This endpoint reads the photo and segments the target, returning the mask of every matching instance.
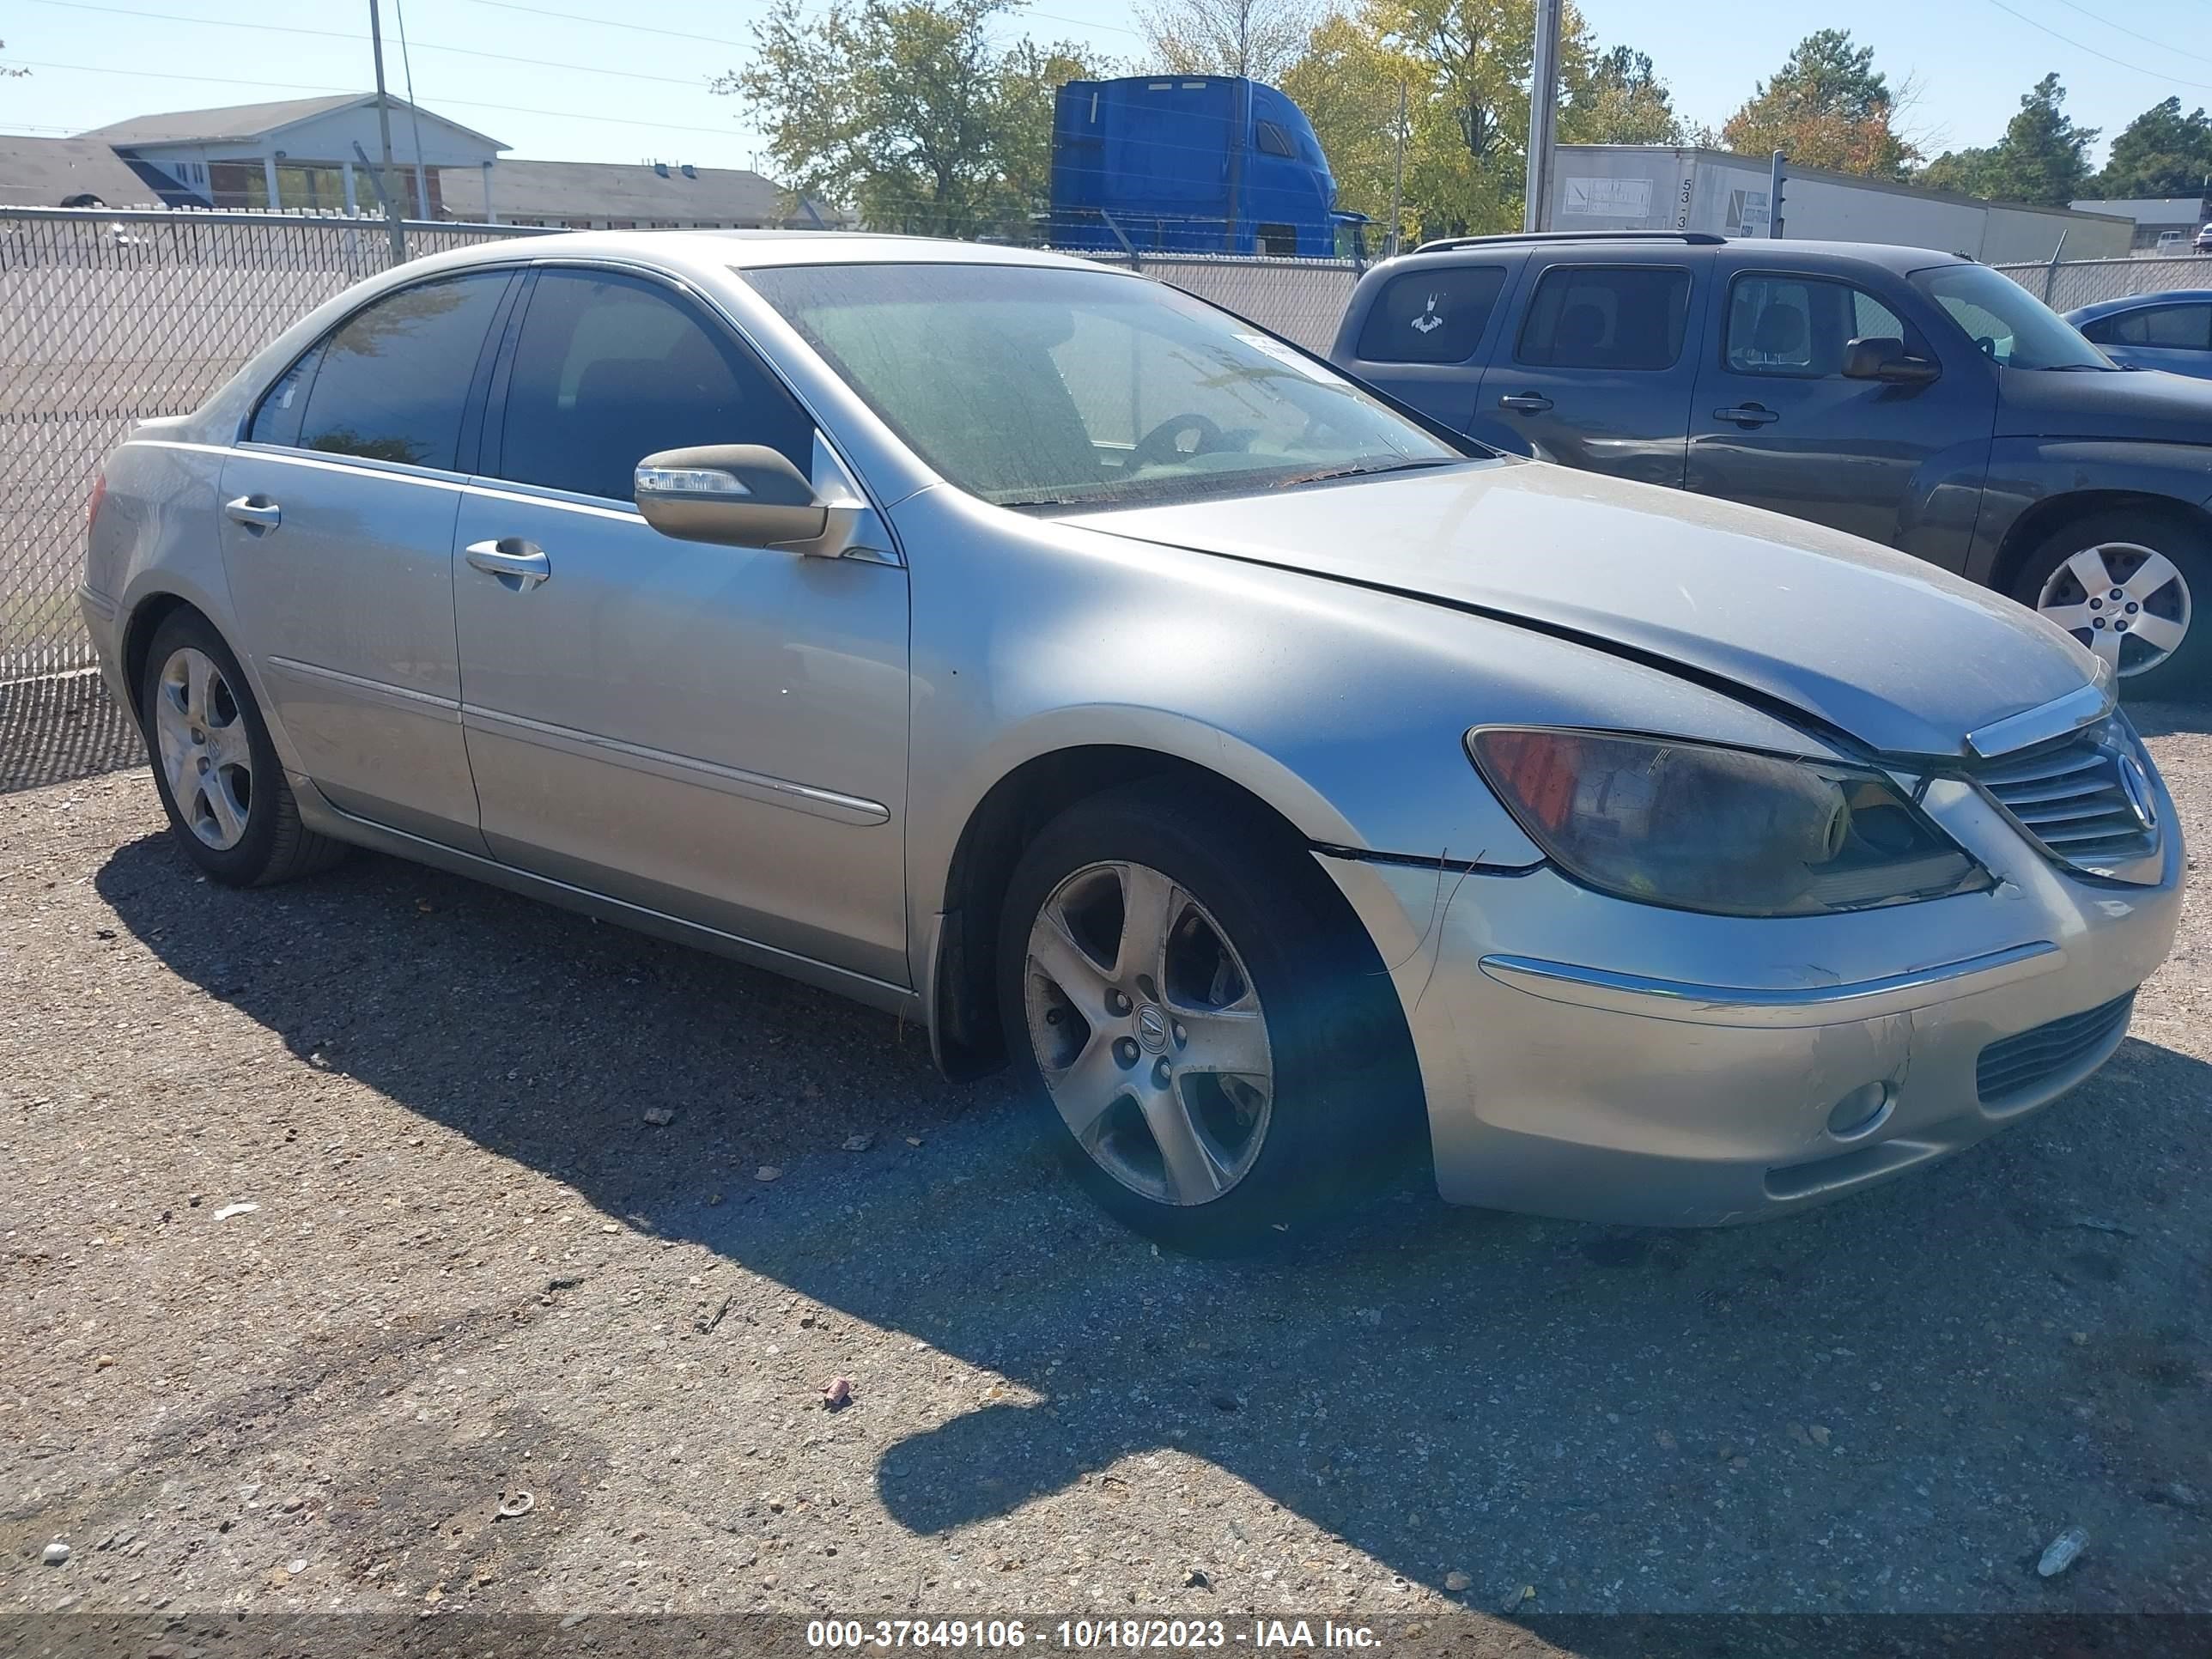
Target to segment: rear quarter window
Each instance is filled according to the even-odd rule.
[[[1554,266],[1542,275],[1531,302],[1516,352],[1516,362],[1528,366],[1607,370],[1654,371],[1671,368],[1680,358],[1686,324],[1691,276],[1686,269],[1656,266]]]
[[[1451,363],[1466,362],[1478,348],[1508,273],[1504,266],[1474,265],[1404,273],[1388,281],[1377,295],[1364,323],[1356,349],[1361,360],[1380,362]]]

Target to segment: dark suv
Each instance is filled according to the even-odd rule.
[[[1601,472],[1729,498],[1832,526],[1914,554],[2030,604],[2115,665],[2134,696],[2198,695],[2212,685],[2212,620],[2192,628],[2192,595],[2212,602],[2212,383],[2118,368],[2055,313],[1996,270],[1948,254],[1905,247],[1616,233],[1467,239],[1431,244],[1370,270],[1357,286],[1331,356],[1339,366],[1449,426],[1500,448]]]

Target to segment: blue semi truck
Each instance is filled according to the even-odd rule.
[[[1196,252],[1334,258],[1342,250],[1363,257],[1364,216],[1336,210],[1334,183],[1309,119],[1282,92],[1248,78],[1201,76],[1154,76],[1067,82],[1056,94],[1048,234],[1053,246],[1081,250]]]

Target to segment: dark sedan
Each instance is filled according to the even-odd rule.
[[[2130,368],[2162,370],[2202,379],[2212,379],[2212,289],[2185,289],[2127,296],[2086,306],[2066,313],[2066,319],[2116,362]]]

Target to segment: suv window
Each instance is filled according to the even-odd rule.
[[[617,274],[553,269],[540,272],[517,339],[504,402],[504,426],[494,476],[618,501],[632,501],[636,463],[659,450],[712,443],[755,443],[777,449],[804,471],[811,466],[812,428],[806,416],[766,372],[653,283]]]
[[[1383,362],[1453,363],[1465,362],[1477,349],[1507,274],[1504,266],[1481,265],[1408,272],[1389,280],[1377,295],[1361,329],[1356,351],[1362,360]]]
[[[1724,345],[1726,368],[1737,374],[1819,379],[1839,374],[1846,346],[1852,338],[1907,337],[1907,326],[1893,310],[1864,291],[1841,282],[1802,276],[1748,273],[1737,276],[1731,286]]]
[[[2212,349],[2212,304],[2190,304],[2139,308],[2098,319],[2082,331],[2087,337],[2098,343],[2169,349]]]
[[[1537,288],[1516,348],[1516,361],[1528,366],[1619,370],[1664,370],[1679,361],[1685,335],[1690,279],[1686,270],[1656,265],[1612,267],[1555,266],[1544,274]]]
[[[378,300],[341,325],[312,356],[318,357],[296,441],[308,449],[446,470],[454,469],[464,411],[486,331],[510,276],[503,270],[420,283]],[[270,396],[278,399],[288,389],[281,380]]]

